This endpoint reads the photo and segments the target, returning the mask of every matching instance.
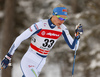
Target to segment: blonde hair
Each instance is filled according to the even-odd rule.
[[[63,4],[59,4],[55,7],[67,7]]]

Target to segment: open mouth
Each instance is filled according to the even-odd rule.
[[[58,25],[61,25],[59,22]]]

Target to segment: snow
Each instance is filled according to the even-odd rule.
[[[92,69],[93,69],[97,67],[100,67],[100,61],[96,61],[94,58],[91,62],[90,66],[88,67]]]
[[[79,14],[76,14],[75,18],[78,18],[76,19],[80,18],[81,14],[82,13],[77,13]]]
[[[4,15],[3,11],[0,11],[0,17],[1,19]]]
[[[61,77],[60,67],[59,64],[54,63],[56,64],[52,63],[54,64],[49,64],[45,65],[42,71],[46,72],[45,73],[45,77]]]
[[[98,53],[96,57],[98,57],[96,58],[100,60],[100,53]]]
[[[23,75],[20,67],[20,63],[18,62],[16,63],[14,63],[13,66],[12,73],[12,77],[22,77],[22,75]]]
[[[31,5],[33,3],[30,1],[19,1],[19,5],[25,7],[27,7]]]

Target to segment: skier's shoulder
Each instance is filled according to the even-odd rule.
[[[48,19],[40,19],[42,20],[38,20],[40,21],[36,23],[37,25],[42,27],[43,25],[44,27],[44,24],[48,23]]]
[[[44,20],[40,20],[37,22],[31,25],[31,27],[35,27],[39,29],[41,29],[43,27],[44,23],[45,23],[49,20],[45,19]]]
[[[39,21],[42,22],[44,25],[44,23],[48,23],[48,19],[44,19]]]
[[[68,29],[67,28],[67,26],[66,26],[63,24],[60,26],[62,30]]]

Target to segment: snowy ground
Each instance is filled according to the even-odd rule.
[[[14,63],[13,68],[12,77],[22,77],[22,75],[23,75],[21,70],[20,67],[20,63]]]

